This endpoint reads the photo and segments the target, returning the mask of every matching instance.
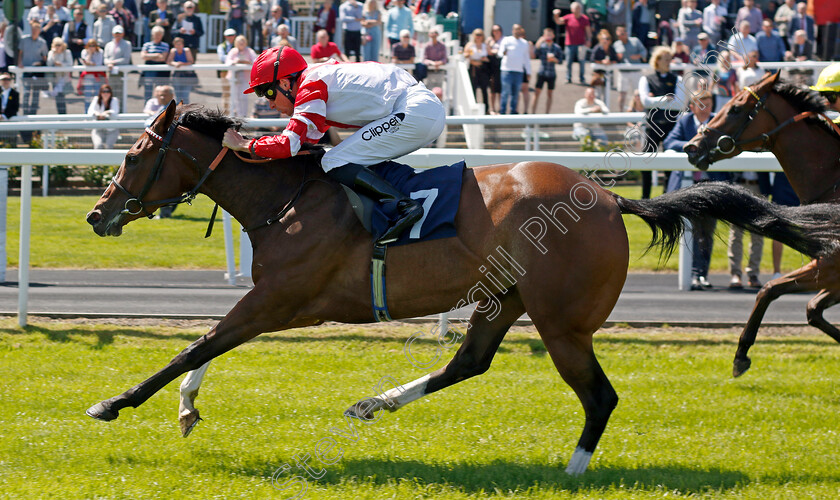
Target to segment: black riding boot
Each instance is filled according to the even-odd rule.
[[[380,202],[395,200],[401,217],[376,241],[380,244],[395,242],[403,231],[418,221],[423,217],[424,211],[421,203],[405,195],[384,179],[366,167],[354,164],[350,164],[330,170],[328,175],[339,182],[362,194]]]

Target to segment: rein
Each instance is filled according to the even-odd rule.
[[[715,147],[709,153],[730,154],[737,148],[756,141],[761,140],[760,148],[767,149],[772,137],[791,124],[797,123],[807,118],[816,117],[822,119],[830,124],[840,137],[840,127],[831,120],[823,113],[808,111],[799,113],[781,123],[772,111],[765,106],[769,93],[762,97],[758,96],[752,87],[743,87],[758,101],[748,117],[732,137],[708,126],[707,130],[720,134]],[[770,131],[748,139],[739,140],[746,128],[755,118],[761,110],[767,111],[776,123],[776,127]]]

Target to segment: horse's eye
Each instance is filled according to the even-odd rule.
[[[135,155],[127,155],[126,158],[126,165],[129,166],[135,166],[138,162],[139,158]]]
[[[739,114],[741,111],[741,106],[739,106],[735,105],[737,106],[732,106],[732,108],[730,110],[730,114]]]

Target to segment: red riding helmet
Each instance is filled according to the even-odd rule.
[[[249,87],[243,94],[253,93],[258,86],[277,81],[278,79],[287,78],[306,69],[307,64],[303,57],[295,50],[291,47],[285,46],[286,47],[272,48],[264,51],[258,56],[253,65],[251,70]]]

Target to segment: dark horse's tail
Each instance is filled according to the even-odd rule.
[[[749,231],[771,238],[813,258],[825,256],[836,252],[840,246],[840,204],[814,204],[798,207],[787,207],[773,204],[743,188],[733,184],[718,182],[708,182],[671,192],[649,200],[629,200],[612,193],[622,213],[640,216],[651,228],[653,235],[649,248],[657,245],[661,246],[663,256],[670,256],[678,244],[687,220],[695,224],[702,224],[710,219],[720,219]]]

